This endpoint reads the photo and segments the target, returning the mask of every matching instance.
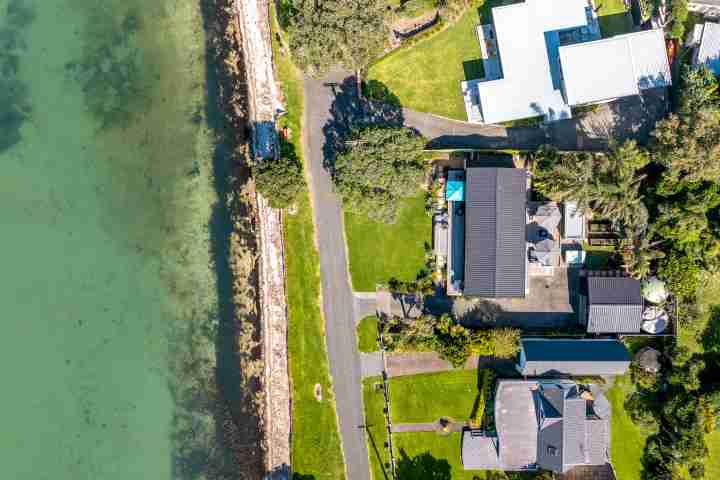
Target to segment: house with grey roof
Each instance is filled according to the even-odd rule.
[[[582,387],[569,380],[550,380],[532,381],[500,380],[497,386],[494,411],[497,436],[487,435],[479,431],[467,430],[463,433],[462,462],[465,469],[537,470],[541,469],[559,473],[571,472],[576,467],[595,467],[612,472],[610,461],[610,404],[599,389]]]
[[[641,94],[645,89],[668,87],[672,82],[663,29],[640,31],[602,39],[595,11],[590,0],[526,0],[522,2],[492,8],[492,24],[478,26],[477,31],[485,77],[462,82],[461,86],[469,122],[491,124],[541,116],[546,122],[572,118],[571,107],[610,101],[617,98]]]
[[[622,342],[612,339],[558,339],[536,338],[522,338],[516,368],[524,377],[538,377],[549,376],[553,377],[621,375],[625,373],[629,367],[631,359],[629,353]]]
[[[641,292],[641,284],[639,280],[628,277],[621,277],[589,276],[587,280],[587,313],[586,324],[588,333],[640,333],[643,321],[643,300]]]
[[[465,171],[466,177],[465,181],[464,230],[464,266],[463,295],[491,298],[524,297],[526,293],[527,279],[526,214],[527,186],[527,173],[524,169],[506,168],[468,167]]]

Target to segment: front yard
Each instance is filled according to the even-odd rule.
[[[457,421],[464,421],[470,418],[478,392],[478,370],[455,370],[447,372],[396,377],[390,379],[390,387],[392,414],[393,422],[402,423],[412,423],[433,422],[443,417],[449,417]]]
[[[455,371],[390,378],[390,389],[393,423],[419,422],[432,422],[443,416],[453,417],[457,421],[467,420],[470,416],[477,394],[477,382],[478,372],[474,370]],[[533,473],[509,473],[504,475],[495,471],[465,471],[462,466],[461,457],[462,434],[457,432],[442,435],[434,432],[393,433],[393,446],[399,480],[412,480],[429,478],[461,480],[479,480],[504,479],[521,480],[533,478]],[[374,480],[390,480],[389,455],[384,445],[387,440],[383,410],[384,406],[382,389],[373,388],[381,382],[381,377],[373,377],[363,381],[363,396],[366,414],[365,420],[371,469]]]
[[[386,56],[370,67],[367,79],[381,81],[398,97],[403,106],[419,111],[431,113],[458,120],[467,120],[459,82],[481,76],[480,48],[474,28],[480,23],[480,11],[484,22],[490,21],[490,6],[501,5],[499,1],[475,1],[471,2],[471,7],[456,23],[448,27],[443,31],[408,48],[402,48]]]
[[[403,200],[396,223],[387,224],[370,220],[366,216],[345,212],[344,217],[346,239],[348,248],[349,266],[353,290],[365,292],[374,292],[378,283],[386,284],[393,276],[402,281],[414,281],[419,272],[425,265],[425,246],[432,244],[432,220],[425,212],[425,195],[423,191],[417,196]]]

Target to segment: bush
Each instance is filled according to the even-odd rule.
[[[497,328],[490,331],[495,356],[499,358],[508,359],[513,359],[518,352],[520,347],[520,339],[521,333],[519,329],[507,328]]]
[[[476,408],[472,420],[472,424],[475,428],[479,428],[482,426],[488,399],[491,398],[495,375],[493,371],[488,369],[482,369],[479,373],[479,392],[476,401]]]
[[[696,260],[690,256],[681,252],[673,251],[659,263],[658,276],[666,282],[671,292],[684,301],[690,301],[694,299],[700,283],[701,270]]]
[[[304,187],[304,180],[301,166],[294,155],[285,155],[276,160],[267,159],[253,168],[253,174],[255,181],[257,191],[265,197],[273,208],[286,208],[293,204]]]

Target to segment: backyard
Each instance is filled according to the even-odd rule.
[[[645,431],[633,423],[624,408],[625,399],[633,390],[629,374],[616,379],[613,387],[609,389],[607,396],[612,408],[611,441],[611,454],[612,462],[619,480],[633,480],[641,478],[643,454],[647,437],[651,432]]]
[[[597,13],[602,35],[605,38],[621,34],[627,33],[632,31],[632,20],[627,8],[623,0],[595,0],[595,5],[598,9]]]
[[[474,27],[480,23],[480,14],[484,22],[490,20],[490,8],[503,3],[497,0],[484,1],[470,1],[471,7],[458,21],[441,32],[419,42],[413,46],[394,51],[370,67],[368,74],[368,79],[376,80],[385,84],[399,99],[403,106],[422,112],[427,112],[459,120],[466,120],[465,109],[460,89],[460,82],[482,76],[482,65],[480,59],[480,49]]]
[[[288,314],[288,350],[292,392],[292,438],[291,451],[293,468],[299,478],[307,478],[335,480],[344,478],[345,469],[337,423],[337,417],[329,370],[324,331],[324,325],[319,303],[320,289],[319,257],[314,243],[314,232],[309,194],[305,189],[297,203],[297,212],[293,215],[285,214],[283,219],[286,260],[286,271]],[[302,79],[287,55],[278,55],[276,50],[276,66],[278,75],[282,81],[288,113],[283,119],[283,126],[287,126],[292,131],[297,153],[302,159],[302,151],[300,146],[302,109]],[[318,386],[323,398],[319,402],[315,395],[314,386]]]
[[[402,281],[414,281],[425,264],[425,245],[430,246],[432,241],[432,221],[425,211],[425,192],[403,201],[397,220],[394,224],[387,224],[370,220],[366,216],[346,212],[344,216],[345,230],[348,250],[350,274],[354,291],[374,292],[378,283],[386,284],[393,277]]]

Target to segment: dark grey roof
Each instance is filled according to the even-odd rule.
[[[464,469],[468,470],[479,469],[499,469],[500,465],[498,451],[498,442],[497,437],[486,436],[480,431],[465,430],[463,433],[461,454],[461,458]]]
[[[597,420],[593,418],[588,418],[587,401],[579,395],[576,386],[565,384],[540,385],[539,396],[553,398],[553,402],[560,397],[562,418],[542,419],[538,433],[538,450],[537,463],[540,468],[560,473],[566,472],[576,465],[603,464],[607,461],[607,450],[609,443],[609,419]]]
[[[588,314],[587,331],[595,333],[635,333],[640,332],[642,321],[642,306],[641,285],[638,280],[625,277],[588,277]]]
[[[544,416],[552,418],[557,417],[563,417],[563,412],[564,400],[566,392],[560,385],[551,385],[542,387],[541,396]]]
[[[465,266],[464,293],[470,296],[493,297],[523,297],[525,293],[526,248],[525,244],[526,212],[526,173],[525,169],[503,168],[468,168],[466,172],[465,247]]]
[[[538,454],[537,463],[540,468],[557,472],[561,472],[563,463],[563,421],[551,422],[543,427],[538,434]]]
[[[526,338],[521,340],[521,363],[518,368],[523,376],[568,375],[622,375],[630,365],[630,357],[628,351],[622,343],[616,340],[572,339],[538,339]]]

